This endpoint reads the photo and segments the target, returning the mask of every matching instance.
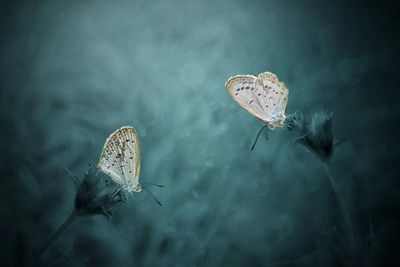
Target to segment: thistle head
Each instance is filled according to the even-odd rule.
[[[298,130],[302,132],[306,129],[306,119],[302,112],[295,112],[295,113],[287,115],[286,120],[286,128],[288,128],[290,130]]]
[[[301,113],[297,112],[289,116],[287,120],[287,128],[291,130],[293,129],[298,130],[302,135],[294,141],[300,144],[313,153],[322,160],[326,161],[330,159],[333,153],[335,143],[332,132],[332,122],[333,114],[326,111],[319,111],[312,114],[308,117],[306,117]]]
[[[84,177],[80,183],[78,189],[75,199],[75,208],[79,215],[96,215],[98,214],[106,216],[109,220],[111,218],[112,212],[113,207],[122,202],[125,201],[125,198],[122,191],[115,191],[118,193],[113,193],[113,189],[111,185],[107,183],[102,174],[98,172],[96,167],[92,166],[89,166],[88,170],[85,172]]]

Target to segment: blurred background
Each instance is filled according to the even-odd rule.
[[[139,131],[142,153],[141,181],[163,184],[165,188],[152,190],[164,206],[159,206],[145,193],[135,194],[115,210],[111,222],[100,216],[78,218],[51,249],[46,264],[60,266],[385,266],[399,262],[398,248],[399,180],[399,71],[398,67],[400,40],[399,8],[384,1],[230,1],[110,1],[104,1],[3,1],[0,5],[0,143],[1,173],[0,188],[1,266],[34,266],[31,260],[31,251],[44,242],[72,211],[76,188],[62,169],[67,168],[81,178],[89,164],[96,164],[105,140],[111,132],[123,125],[132,125]],[[287,114],[299,111],[307,114],[323,109],[334,112],[333,129],[336,138],[348,138],[336,150],[331,163],[334,168],[356,229],[358,248],[350,252],[340,245],[347,235],[339,233],[342,220],[337,201],[319,159],[292,142],[297,136],[283,128],[270,133],[268,142],[262,137],[253,152],[249,148],[262,123],[238,106],[226,93],[223,83],[234,74],[257,74],[265,71],[274,72],[290,89]]]

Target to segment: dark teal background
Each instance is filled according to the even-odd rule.
[[[283,129],[270,133],[268,142],[261,138],[253,153],[248,149],[262,123],[240,108],[225,92],[224,83],[234,74],[255,74],[270,70],[287,84],[290,91],[287,113],[298,111],[308,113],[324,109],[334,112],[333,130],[336,137],[347,137],[347,141],[336,150],[332,160],[361,242],[369,248],[360,251],[353,266],[393,266],[398,265],[399,163],[399,48],[400,12],[396,6],[381,1],[226,1],[9,1],[0,4],[0,72],[1,178],[0,182],[1,232],[1,266],[28,266],[30,261],[30,252],[47,238],[72,210],[76,189],[62,170],[66,168],[81,176],[89,163],[96,164],[105,140],[110,133],[122,125],[133,125],[139,132],[142,151],[141,180],[163,184],[165,188],[152,190],[164,205],[160,207],[145,193],[134,194],[123,206],[116,208],[111,223],[99,216],[78,219],[52,248],[61,254],[58,266],[345,266],[332,241],[325,238],[323,233],[339,226],[342,220],[335,197],[320,163],[315,157],[293,142],[295,135]],[[372,227],[376,235],[371,245],[367,240]]]

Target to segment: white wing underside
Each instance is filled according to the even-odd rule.
[[[130,126],[124,126],[112,133],[107,139],[103,148],[98,165],[98,168],[111,177],[114,182],[124,187],[139,185],[140,163],[140,151],[138,135],[134,128]]]
[[[265,72],[258,75],[258,77],[251,75],[239,75],[229,78],[225,85],[228,92],[235,101],[243,108],[262,121],[267,124],[270,129],[273,129],[277,127],[282,127],[285,119],[285,112],[288,100],[288,90],[284,83],[279,81],[275,74],[269,72]]]

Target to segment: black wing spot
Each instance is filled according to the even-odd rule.
[[[255,100],[251,100],[250,102],[249,100],[249,104],[253,103],[254,101]]]

